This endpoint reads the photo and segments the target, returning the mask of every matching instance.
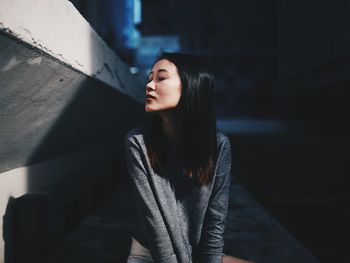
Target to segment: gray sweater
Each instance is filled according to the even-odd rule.
[[[217,263],[221,262],[224,241],[223,237],[229,200],[229,195],[231,176],[231,151],[229,139],[222,132],[217,132],[218,148],[218,160],[216,164],[214,180],[209,185],[198,186],[180,170],[165,169],[166,176],[157,174],[150,165],[144,140],[144,128],[141,126],[128,132],[125,139],[126,158],[130,181],[134,196],[137,218],[133,235],[143,246],[149,249],[155,262],[163,263],[188,263],[192,262],[209,263]]]

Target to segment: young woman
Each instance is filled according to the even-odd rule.
[[[222,254],[224,243],[223,236],[228,208],[231,173],[231,156],[229,139],[223,134],[216,131],[216,123],[214,107],[214,78],[201,60],[192,56],[178,53],[162,53],[153,65],[146,88],[145,111],[152,114],[151,122],[130,131],[125,137],[126,157],[130,182],[134,193],[135,207],[138,216],[132,236],[132,241],[128,263],[154,262],[165,263],[181,263],[198,262],[202,263],[237,262],[248,262]]]

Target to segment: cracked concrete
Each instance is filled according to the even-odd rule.
[[[17,65],[21,63],[23,61],[20,59],[18,59],[16,55],[14,56],[13,56],[9,62],[0,70],[3,71],[9,71]]]
[[[7,33],[16,38],[49,55],[70,67],[83,73],[88,76],[94,77],[123,93],[131,96],[135,98],[139,101],[143,101],[144,94],[142,85],[138,82],[137,78],[130,73],[128,68],[103,41],[69,1],[55,0],[50,1],[42,0],[31,1],[11,0],[0,0],[0,31]],[[122,85],[120,81],[121,79],[129,85]],[[117,71],[119,76],[112,73]]]
[[[138,117],[143,108],[130,97],[143,102],[144,88],[130,72],[128,67],[112,52],[69,1],[61,0],[35,0],[31,1],[13,0],[0,0],[0,124],[0,227],[0,235],[5,239],[7,229],[2,225],[9,200],[38,189],[38,183],[41,188],[53,183],[59,178],[68,177],[68,168],[73,168],[71,163],[62,163],[60,172],[50,163],[52,159],[96,145],[105,145],[108,140],[110,147],[117,147],[110,142],[122,138],[122,134],[139,122]],[[4,240],[0,238],[0,263],[4,263]],[[124,119],[122,112],[127,106],[131,119]],[[37,165],[40,173],[31,169],[31,165]]]
[[[38,56],[40,57],[31,58],[27,60],[27,63],[30,65],[40,65],[42,61],[42,56]]]
[[[7,34],[0,33],[0,85],[1,89],[0,106],[0,226],[10,197],[13,198],[13,193],[18,193],[14,198],[36,190],[33,184],[40,183],[42,187],[58,179],[51,171],[52,167],[48,166],[43,170],[39,181],[36,172],[21,168],[36,164],[40,166],[51,159],[72,152],[76,152],[94,145],[106,145],[107,141],[111,148],[116,146],[113,141],[122,138],[122,134],[135,125],[139,120],[133,109],[142,112],[142,106],[121,92],[95,78],[91,78],[80,72],[71,68],[43,52],[15,39]],[[4,247],[3,239],[0,239],[0,263],[3,263]],[[126,107],[133,118],[125,118],[123,112]],[[65,169],[59,176],[69,176]],[[103,71],[109,73],[105,65]],[[0,236],[4,235],[0,227]],[[97,172],[95,176],[101,176]]]

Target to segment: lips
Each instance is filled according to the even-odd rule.
[[[147,94],[146,97],[147,98],[151,99],[155,99],[155,97],[149,94]]]

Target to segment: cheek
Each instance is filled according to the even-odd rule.
[[[172,90],[166,94],[164,94],[163,99],[164,97],[164,102],[165,102],[171,106],[176,107],[181,97],[181,89],[175,89],[173,90]]]

